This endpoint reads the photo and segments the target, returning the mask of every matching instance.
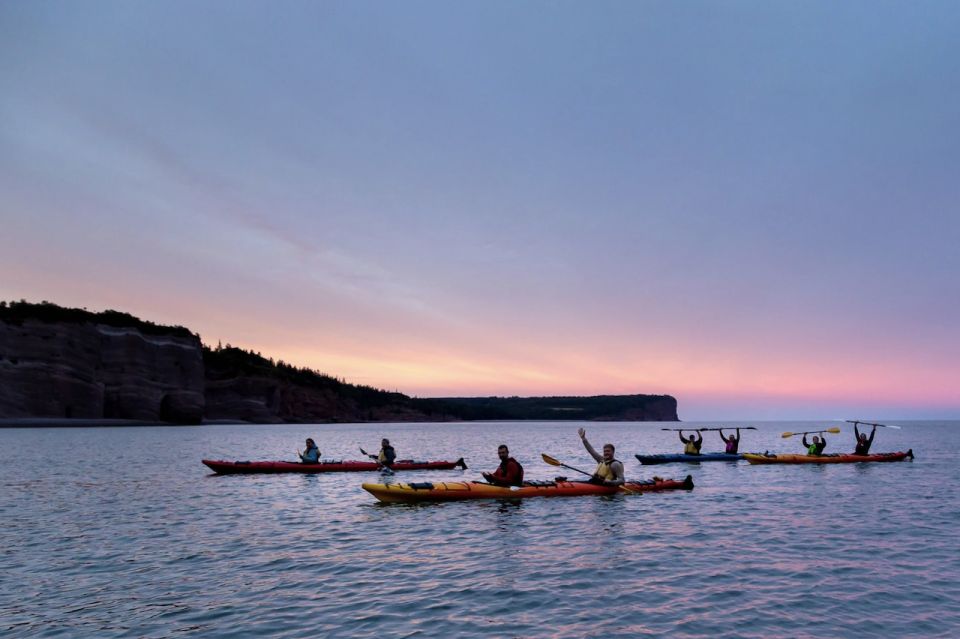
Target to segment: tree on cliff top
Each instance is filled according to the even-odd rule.
[[[29,319],[46,323],[59,322],[73,324],[98,324],[121,328],[136,328],[143,334],[160,335],[170,335],[184,337],[199,337],[184,326],[167,326],[140,319],[127,313],[113,310],[107,310],[95,313],[84,309],[62,307],[44,300],[39,303],[32,303],[25,300],[0,303],[0,321],[18,325]]]

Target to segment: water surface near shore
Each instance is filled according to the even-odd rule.
[[[2,429],[0,433],[0,547],[4,568],[0,586],[0,631],[5,637],[332,636],[375,637],[708,637],[960,637],[960,469],[955,452],[960,444],[960,422],[901,422],[905,429],[878,431],[876,452],[914,448],[916,461],[886,464],[751,467],[744,462],[639,466],[632,454],[680,451],[677,435],[659,430],[680,424],[498,423]],[[316,438],[326,458],[359,458],[359,445],[372,451],[386,434],[403,457],[467,459],[469,470],[406,473],[397,480],[475,479],[496,465],[496,444],[507,442],[531,478],[551,479],[558,471],[538,459],[543,451],[575,466],[593,468],[574,431],[582,424],[595,445],[614,442],[631,478],[693,475],[696,490],[648,495],[399,506],[381,505],[359,487],[362,481],[380,481],[379,473],[212,477],[199,459],[291,459],[307,435]],[[831,423],[760,423],[758,431],[745,431],[741,449],[800,452],[799,442],[779,435]],[[852,431],[845,425],[843,434],[830,437],[827,452],[852,449]],[[707,434],[704,451],[721,448],[717,434]]]

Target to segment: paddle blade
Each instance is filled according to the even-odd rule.
[[[563,465],[556,459],[546,454],[541,454],[544,461],[548,464],[554,466],[559,466]]]
[[[782,438],[788,438],[794,435],[796,433],[790,432],[785,432],[782,434]]]
[[[838,427],[833,427],[822,432],[827,432],[835,434],[841,433],[841,429]]]
[[[368,454],[361,446],[359,449],[361,453],[365,456],[369,455]]]

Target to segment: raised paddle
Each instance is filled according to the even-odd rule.
[[[833,427],[828,429],[815,431],[797,432],[784,432],[782,435],[783,438],[788,438],[797,435],[799,435],[829,433],[837,434],[841,432],[841,429],[838,427]]]
[[[662,431],[710,431],[733,430],[739,429],[742,430],[757,430],[757,428],[752,426],[745,427],[741,426],[742,427],[731,426],[733,427],[724,427],[716,428],[718,427],[700,428],[661,428]]]
[[[556,459],[546,454],[542,453],[541,455],[543,459],[548,465],[559,466],[593,477],[593,474],[587,472],[563,463]],[[642,492],[636,490],[628,487],[625,485],[620,485],[618,488],[630,494],[642,494]]]
[[[593,474],[571,466],[567,465],[552,457],[546,454],[542,454],[543,460],[548,464],[554,466],[559,466],[564,467],[591,477],[593,476]]]
[[[867,425],[875,427],[882,427],[896,429],[901,429],[901,426],[892,425],[888,425],[876,423],[871,423],[867,422],[850,420],[846,420],[847,423],[852,423],[855,425],[860,424]]]

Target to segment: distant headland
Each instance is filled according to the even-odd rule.
[[[419,398],[344,381],[317,371],[296,366],[229,345],[204,346],[199,335],[182,326],[163,326],[117,311],[90,312],[85,309],[65,308],[49,302],[20,302],[0,302],[0,420],[37,424],[39,420],[62,420],[79,423],[163,423],[196,424],[213,421],[267,423],[405,422],[424,421],[514,420],[678,421],[676,399],[668,395],[607,395],[587,397],[545,397]]]

